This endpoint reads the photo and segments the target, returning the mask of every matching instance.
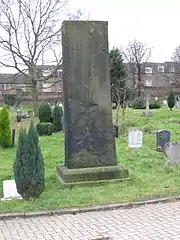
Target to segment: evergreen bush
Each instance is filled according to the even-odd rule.
[[[9,111],[7,106],[5,104],[0,112],[0,146],[3,148],[7,148],[11,147],[11,131],[10,124]]]
[[[161,103],[158,101],[154,101],[150,102],[149,108],[152,109],[157,109],[161,108]]]
[[[40,122],[44,122],[48,123],[52,121],[52,111],[50,105],[48,103],[44,103],[40,105],[39,110],[39,120]]]
[[[146,107],[144,99],[141,97],[140,97],[136,99],[132,102],[132,108],[135,109],[145,109]]]
[[[57,132],[61,131],[62,129],[62,125],[61,120],[63,116],[63,112],[62,107],[61,107],[57,105],[56,105],[53,110],[53,119],[54,131]]]
[[[4,103],[9,106],[14,106],[16,103],[16,95],[14,94],[5,94],[3,95],[4,101]]]
[[[41,122],[43,123],[38,123],[36,127],[36,129],[38,133],[39,136],[48,136],[52,135],[52,134],[54,130],[54,125],[51,123],[45,123]]]
[[[39,144],[38,136],[35,128],[33,122],[31,122],[28,133],[27,135],[26,130],[22,129],[21,130],[19,134],[18,146],[17,148],[16,155],[16,159],[14,165],[14,176],[17,188],[18,193],[26,200],[33,199],[39,197],[40,195],[43,191],[45,187],[44,178],[44,161]]]
[[[175,96],[173,92],[170,92],[167,99],[168,105],[168,106],[170,109],[171,111],[172,109],[175,105]]]

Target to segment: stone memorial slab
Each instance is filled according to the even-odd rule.
[[[142,130],[136,129],[137,130],[133,129],[130,129],[129,131],[128,138],[128,142],[129,148],[140,148],[142,147],[143,135]]]
[[[163,100],[163,106],[168,106],[167,100]]]
[[[164,146],[167,142],[171,142],[170,141],[171,134],[169,130],[158,130],[160,131],[156,131],[156,146],[157,144],[156,149],[157,151],[162,152],[164,151]]]
[[[176,101],[176,108],[179,109],[180,109],[180,101],[178,101],[180,100]]]
[[[1,198],[1,201],[9,200],[18,199],[22,199],[21,195],[17,192],[17,190],[15,180],[4,180],[3,183],[3,196],[5,197]]]
[[[57,166],[57,175],[58,179],[62,184],[78,182],[93,181],[124,178],[128,176],[128,171],[117,165],[115,143],[112,119],[111,97],[110,88],[109,61],[108,38],[108,23],[101,21],[64,21],[62,27],[63,78],[64,98],[64,116],[65,148],[65,164]]]
[[[180,142],[169,142],[165,144],[164,149],[164,153],[165,155],[168,159],[166,163],[166,165],[180,165]]]
[[[143,111],[142,116],[147,117],[153,116],[152,115],[152,111],[150,111],[149,104],[149,96],[147,93],[146,100],[146,109],[147,110]]]

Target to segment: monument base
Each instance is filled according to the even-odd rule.
[[[61,164],[57,166],[57,179],[58,181],[62,187],[71,187],[75,185],[85,185],[101,183],[107,182],[108,183],[112,183],[131,179],[127,177],[130,175],[128,174],[128,170],[123,168],[118,165],[113,166],[97,167],[87,168],[73,169],[69,169],[65,166]]]

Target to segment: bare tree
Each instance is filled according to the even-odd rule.
[[[172,60],[175,62],[179,62],[180,64],[180,46],[177,46],[174,51],[172,56]]]
[[[66,10],[67,2],[66,0],[2,0],[0,4],[0,10],[1,14],[0,23],[0,28],[1,32],[0,39],[0,47],[3,54],[0,59],[0,64],[6,67],[16,69],[17,73],[23,75],[26,79],[31,88],[33,107],[36,114],[38,113],[38,92],[39,82],[45,83],[49,81],[53,78],[57,78],[57,72],[61,64],[62,57],[61,56],[61,23],[64,18],[67,18]],[[45,65],[52,65],[51,71],[45,75],[42,74],[42,70]],[[73,15],[68,15],[68,18],[72,19],[77,18],[82,14],[79,10],[78,13]]]
[[[135,86],[136,82],[136,74],[137,76],[137,82],[138,96],[141,96],[143,92],[142,72],[142,64],[146,63],[149,59],[151,55],[151,48],[147,47],[143,42],[137,41],[136,39],[133,41],[128,43],[128,45],[123,51],[122,49],[122,53],[126,62],[128,63],[130,73],[131,73],[133,81],[133,86]]]

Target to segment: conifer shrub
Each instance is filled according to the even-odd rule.
[[[7,148],[11,147],[11,135],[10,120],[8,107],[5,104],[0,112],[0,146],[3,148]]]
[[[175,105],[175,96],[173,92],[170,92],[167,99],[168,105],[168,106],[170,109],[171,111],[172,109]]]
[[[48,103],[44,103],[40,105],[39,110],[39,121],[42,122],[48,123],[52,121],[52,111],[50,105]]]
[[[28,135],[25,129],[21,129],[19,134],[18,145],[16,153],[16,157],[14,165],[14,176],[17,188],[18,193],[22,196],[23,199],[27,200],[36,198],[40,196],[43,191],[45,187],[44,172],[44,161],[39,144],[38,136],[35,128],[33,123],[32,121],[29,128]]]
[[[54,107],[53,114],[53,119],[54,131],[57,132],[61,131],[62,129],[62,124],[61,120],[63,116],[63,112],[62,107],[61,107],[57,105]]]

